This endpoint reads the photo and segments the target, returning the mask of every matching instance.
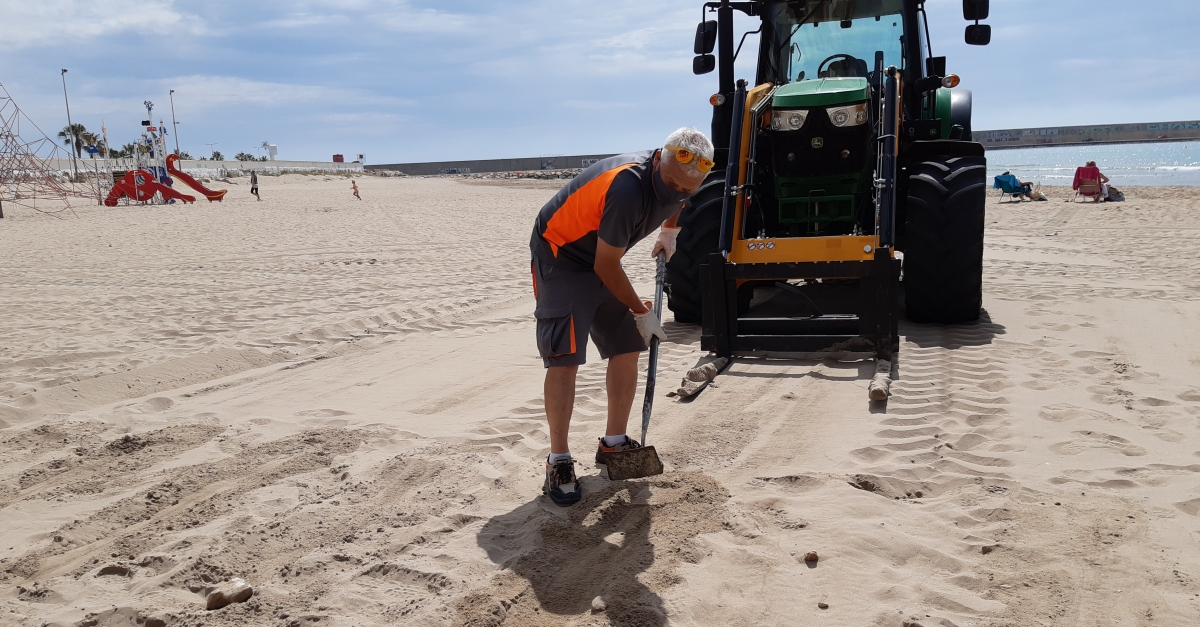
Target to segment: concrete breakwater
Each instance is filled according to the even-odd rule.
[[[1072,126],[973,131],[973,139],[989,150],[1054,146],[1195,141],[1200,140],[1200,121],[1178,121],[1173,122]]]

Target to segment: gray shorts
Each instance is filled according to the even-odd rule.
[[[616,355],[640,352],[647,348],[636,326],[632,312],[612,294],[594,272],[567,270],[534,260],[531,264],[536,302],[535,316],[537,320],[537,346],[546,367],[577,366],[586,363],[587,338],[589,334],[599,350],[601,358],[606,359]]]

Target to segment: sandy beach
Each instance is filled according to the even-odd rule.
[[[664,396],[687,370],[703,360],[698,327],[667,320],[650,441],[664,456],[666,475],[616,483],[599,476],[590,457],[604,424],[604,363],[581,367],[572,439],[586,496],[569,510],[554,506],[539,493],[548,444],[530,290],[528,240],[534,214],[563,182],[359,177],[362,200],[353,199],[347,177],[287,175],[261,178],[262,203],[254,201],[246,178],[232,179],[225,202],[162,206],[83,207],[57,217],[6,208],[0,231],[0,625],[111,626],[265,625],[316,626],[806,625],[904,627],[1200,625],[1200,208],[1200,188],[1125,187],[1126,203],[1063,203],[1070,190],[1049,188],[1050,203],[988,203],[983,319],[978,324],[946,327],[901,322],[901,349],[890,401],[868,403],[873,361],[741,359],[691,402]],[[628,254],[624,265],[644,295],[653,292],[649,241]],[[254,587],[250,600],[207,611],[206,596],[237,577]]]

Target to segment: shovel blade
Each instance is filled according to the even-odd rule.
[[[604,454],[610,480],[623,480],[639,478],[662,474],[664,470],[663,464],[656,451],[654,446],[647,446],[635,449]]]

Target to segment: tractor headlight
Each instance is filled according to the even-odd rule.
[[[830,121],[835,127],[846,127],[862,125],[866,123],[868,118],[867,111],[867,105],[865,102],[854,105],[828,108],[827,111]]]
[[[771,128],[777,131],[793,131],[798,130],[803,126],[808,114],[808,110],[773,110]]]

